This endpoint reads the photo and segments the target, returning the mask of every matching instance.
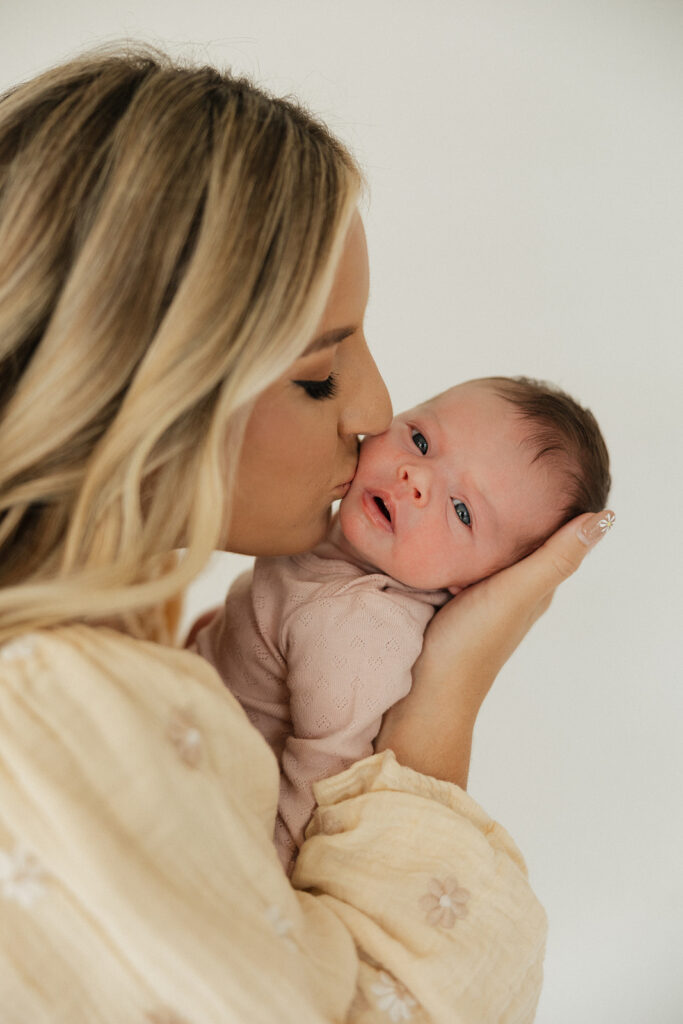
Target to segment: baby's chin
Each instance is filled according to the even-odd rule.
[[[389,572],[387,574],[392,576],[400,582],[417,590],[432,591],[448,591],[453,595],[461,592],[465,588],[457,584],[453,584],[445,583],[440,579],[420,577],[417,576],[400,578]]]
[[[344,498],[341,503],[333,528],[334,538],[339,547],[350,557],[359,562],[364,564],[368,571],[376,570],[385,574],[398,582],[417,590],[431,591],[448,590],[455,594],[460,592],[467,584],[453,583],[438,576],[425,574],[423,569],[406,566],[397,566],[391,557],[385,558],[382,553],[363,545],[362,535],[357,538],[353,529],[349,532],[345,531]]]
[[[391,564],[380,564],[383,560],[379,558],[375,567],[397,581],[416,590],[429,591],[449,591],[454,595],[460,592],[467,585],[454,584],[449,581],[444,581],[442,576],[425,574],[418,570],[414,572],[409,569],[404,569]]]
[[[414,570],[409,566],[384,566],[378,565],[379,569],[398,581],[417,590],[432,591],[448,591],[454,596],[481,579],[481,576],[472,574],[468,577],[466,573],[454,581],[452,577],[444,579],[443,575],[425,573],[418,568]]]

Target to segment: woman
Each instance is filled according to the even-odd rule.
[[[529,559],[465,593],[434,617],[409,697],[387,716],[374,756],[317,787],[318,809],[289,886],[271,841],[278,791],[278,765],[208,664],[170,644],[169,607],[216,547],[254,554],[294,552],[312,546],[324,533],[331,501],[341,496],[354,473],[358,434],[381,431],[390,421],[390,402],[362,335],[368,272],[363,229],[356,207],[361,178],[347,151],[304,111],[217,71],[177,67],[157,53],[85,57],[20,86],[0,102],[0,342],[3,357],[0,404],[0,872],[2,914],[0,985],[7,1022],[144,1022],[531,1021],[539,992],[546,924],[513,841],[465,793],[472,729],[481,703],[499,668],[603,529],[594,515],[569,524]]]

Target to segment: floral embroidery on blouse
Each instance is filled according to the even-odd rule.
[[[385,972],[380,971],[380,982],[371,986],[371,991],[375,999],[376,1006],[386,1014],[392,1022],[408,1021],[412,1019],[414,1008],[418,1005],[416,1001],[408,992],[402,984]]]
[[[0,890],[4,899],[16,902],[25,908],[31,907],[45,892],[44,880],[46,876],[37,858],[27,849],[22,845],[17,845],[12,854],[0,849]]]
[[[12,640],[0,647],[0,659],[7,662],[19,660],[30,656],[36,647],[36,635],[27,633]]]
[[[203,742],[202,735],[191,712],[187,709],[175,709],[168,730],[168,736],[183,762],[190,768],[197,768],[202,758],[203,752]]]
[[[276,905],[271,905],[266,909],[265,914],[275,933],[291,951],[296,951],[296,946],[289,934],[294,927],[292,922],[282,915],[280,908]]]
[[[467,915],[467,903],[471,895],[466,889],[459,887],[456,879],[452,876],[442,881],[432,877],[429,887],[429,893],[423,896],[419,902],[422,909],[426,911],[426,919],[428,924],[449,929],[454,926],[456,919],[461,918]]]

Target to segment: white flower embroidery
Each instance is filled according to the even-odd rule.
[[[417,1006],[417,1002],[402,985],[385,972],[381,971],[380,976],[380,983],[374,984],[371,988],[377,1007],[389,1016],[391,1022],[398,1022],[412,1019],[412,1010]]]
[[[608,512],[605,517],[601,518],[598,523],[601,533],[604,534],[610,530],[614,526],[615,520],[615,516],[613,512]]]
[[[292,922],[283,916],[280,908],[276,905],[271,905],[266,909],[265,914],[275,933],[291,951],[296,951],[296,946],[289,934],[294,927]]]
[[[7,662],[19,660],[28,657],[33,653],[36,643],[36,637],[32,634],[25,634],[1,646],[0,649],[0,658]]]
[[[428,924],[450,929],[454,926],[456,919],[466,916],[467,912],[467,903],[470,897],[470,893],[459,886],[457,880],[453,877],[449,877],[442,882],[434,877],[431,881],[429,887],[429,892],[420,899],[419,904],[426,913],[426,917]]]
[[[12,853],[0,850],[0,890],[5,900],[13,900],[25,908],[31,907],[35,901],[44,895],[45,888],[44,883],[45,874],[37,858],[23,846],[18,844]]]
[[[182,761],[190,768],[197,768],[203,755],[203,741],[201,733],[197,727],[194,718],[189,710],[176,710],[171,720],[168,731],[169,738],[176,749]]]

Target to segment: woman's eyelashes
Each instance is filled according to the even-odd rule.
[[[332,398],[337,392],[337,378],[333,372],[328,377],[322,380],[295,380],[293,383],[302,388],[308,396],[316,400]]]

